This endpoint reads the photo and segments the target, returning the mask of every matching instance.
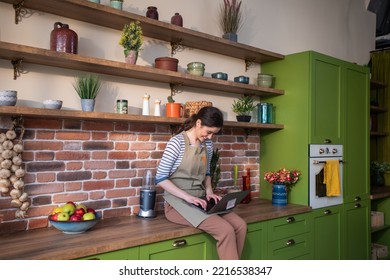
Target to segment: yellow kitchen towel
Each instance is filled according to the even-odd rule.
[[[326,195],[329,196],[338,196],[341,194],[340,187],[340,178],[339,165],[339,161],[337,160],[327,160],[324,167],[324,183],[326,186]]]

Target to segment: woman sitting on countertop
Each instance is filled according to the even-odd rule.
[[[204,209],[207,202],[199,197],[206,196],[208,200],[212,199],[216,202],[222,198],[212,192],[210,172],[210,164],[213,148],[212,136],[220,131],[223,125],[223,116],[221,111],[215,107],[209,106],[201,108],[198,113],[194,114],[183,123],[176,135],[171,138],[167,145],[157,170],[156,181],[164,190],[165,204],[164,208],[166,218],[173,223],[196,227],[208,233],[217,240],[217,252],[221,260],[234,260],[239,259],[243,250],[247,228],[246,222],[234,212],[223,214],[207,214],[190,204],[201,205]]]

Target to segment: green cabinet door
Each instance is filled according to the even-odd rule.
[[[266,222],[260,222],[256,223],[248,224],[248,229],[244,249],[242,254],[241,259],[246,260],[257,260],[266,259],[267,243],[267,233]]]
[[[343,179],[343,186],[344,202],[348,203],[360,200],[365,200],[369,198],[370,191],[369,180],[369,93],[369,77],[368,68],[351,64],[346,64],[345,69],[345,87],[344,91],[346,100],[348,100],[348,106],[345,107],[345,118],[346,122],[344,132],[345,139],[344,152]]]
[[[343,215],[343,224],[345,235],[344,233],[343,248],[344,250],[343,259],[354,260],[365,260],[370,259],[370,213],[370,200],[358,201],[360,202],[350,203],[344,204]]]
[[[313,248],[315,260],[338,260],[342,258],[342,205],[338,205],[330,207],[317,209],[312,212],[313,222],[313,240],[314,248]]]
[[[182,238],[158,242],[140,246],[140,259],[143,260],[204,260],[211,259],[215,258],[215,243],[211,237],[206,234],[198,234],[196,235],[186,236]]]
[[[98,254],[82,258],[79,259],[82,260],[138,260],[139,258],[139,247],[131,247],[133,248],[129,248]]]
[[[342,85],[343,81],[342,76],[342,68],[339,60],[317,53],[312,53],[311,58],[311,92],[310,96],[311,100],[310,115],[309,122],[310,120],[310,143],[315,144],[327,143],[342,144],[342,114],[343,106]]]

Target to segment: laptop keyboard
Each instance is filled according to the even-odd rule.
[[[212,207],[216,206],[215,205],[215,203],[214,199],[209,199],[211,200],[207,201],[206,197],[201,197],[201,199],[205,200],[207,204],[206,209],[205,211],[207,212],[212,209]],[[202,206],[193,204],[197,207],[202,209],[203,210],[204,210]]]

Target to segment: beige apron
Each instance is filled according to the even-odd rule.
[[[181,162],[176,171],[169,178],[177,187],[194,196],[200,197],[205,195],[205,190],[203,185],[203,181],[205,177],[207,168],[207,149],[205,144],[203,147],[195,147],[190,145],[188,137],[186,133],[182,131],[185,141],[185,151]],[[175,209],[188,221],[195,227],[196,227],[204,220],[211,215],[206,214],[196,207],[190,205],[182,199],[172,195],[165,191],[164,196],[165,200]]]

